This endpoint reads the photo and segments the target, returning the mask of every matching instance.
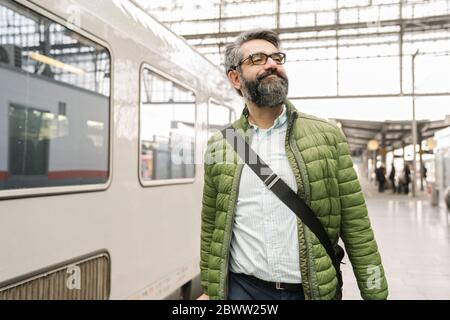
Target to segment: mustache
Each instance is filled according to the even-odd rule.
[[[260,81],[266,77],[272,75],[276,75],[276,76],[285,80],[287,80],[287,78],[283,75],[278,73],[276,69],[271,69],[266,71],[257,77],[257,80]]]

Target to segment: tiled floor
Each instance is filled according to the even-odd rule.
[[[362,180],[363,189],[365,194],[370,218],[381,255],[389,287],[389,299],[450,299],[450,214],[445,207],[436,208],[431,206],[427,195],[421,193],[415,201],[411,196],[392,194],[390,190],[382,194],[378,193],[375,186],[366,181]],[[348,264],[343,265],[344,289],[344,299],[361,299],[352,270],[348,261],[343,261]]]

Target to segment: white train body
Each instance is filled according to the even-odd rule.
[[[446,198],[450,193],[450,128],[445,128],[435,133],[434,138],[436,142],[434,165],[435,188],[438,190],[438,204],[445,207],[447,199]]]
[[[2,0],[1,5],[12,8],[26,8],[34,15],[45,17],[71,30],[75,39],[78,35],[108,50],[110,58],[110,72],[104,95],[40,76],[31,74],[0,64],[0,292],[17,288],[16,298],[26,298],[28,293],[19,287],[38,279],[45,282],[45,274],[57,270],[66,274],[66,285],[73,283],[76,290],[87,281],[97,281],[94,270],[89,279],[71,282],[76,273],[74,268],[94,253],[107,256],[108,264],[105,270],[109,288],[106,297],[112,299],[162,299],[199,276],[200,228],[203,175],[202,159],[208,134],[208,110],[216,106],[241,107],[238,99],[223,73],[183,41],[153,19],[131,1],[121,0],[60,0],[18,1]],[[195,114],[193,126],[184,126],[195,133],[195,174],[191,177],[186,171],[183,179],[147,181],[142,176],[142,148],[139,135],[145,122],[140,122],[142,97],[142,70],[148,70],[193,92],[195,96]],[[45,154],[45,164],[22,164],[45,174],[19,187],[15,187],[11,166],[21,169],[19,163],[11,164],[11,143],[22,138],[12,138],[16,129],[22,131],[22,116],[29,117],[33,111],[39,121],[47,121],[50,133],[41,131],[34,139],[38,141],[35,152]],[[79,141],[89,136],[81,132],[93,132],[89,142]],[[19,147],[19,158],[25,159],[24,149]],[[87,179],[88,183],[77,184],[78,179]],[[232,109],[233,118],[240,111]],[[18,175],[19,185],[25,181]],[[26,83],[27,89],[17,90]],[[95,155],[89,150],[95,145]],[[46,134],[53,136],[51,140],[46,139]]]

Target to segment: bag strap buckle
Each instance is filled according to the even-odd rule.
[[[263,182],[267,187],[268,189],[272,189],[272,188],[280,179],[279,175],[278,177],[273,171]]]

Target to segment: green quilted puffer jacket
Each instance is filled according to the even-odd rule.
[[[387,285],[380,256],[370,223],[365,202],[344,135],[338,127],[326,121],[298,112],[290,102],[286,101],[288,117],[288,126],[285,143],[286,153],[298,186],[298,195],[308,203],[321,222],[330,238],[333,245],[337,246],[338,238],[342,238],[363,299],[386,299],[388,294]],[[205,171],[202,207],[201,246],[201,280],[204,293],[214,300],[227,298],[230,247],[234,216],[239,191],[240,177],[244,165],[232,148],[218,131],[209,141],[205,157]],[[300,269],[306,299],[310,300],[338,298],[336,272],[324,248],[314,234],[298,220],[298,226]],[[242,117],[232,124],[245,138],[250,144],[251,132],[247,118],[249,111],[245,108]]]

